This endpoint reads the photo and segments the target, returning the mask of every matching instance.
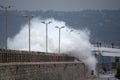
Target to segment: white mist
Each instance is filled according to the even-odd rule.
[[[61,30],[61,53],[69,54],[75,57],[80,59],[82,61],[88,66],[89,70],[95,70],[95,67],[97,62],[94,56],[92,55],[91,54],[91,45],[89,41],[89,31],[85,29],[86,30],[72,30],[74,31],[70,32],[71,29],[67,26],[66,26],[65,22],[61,21],[59,21],[52,19],[48,19],[44,21],[52,21],[52,23],[48,25],[48,52],[51,52],[58,53],[58,46],[59,36],[58,29],[55,28],[55,26],[65,26],[65,28]],[[41,19],[37,18],[33,18],[31,22],[31,51],[38,51],[45,52],[46,50],[46,29],[45,24],[41,23]],[[22,50],[28,50],[29,46],[28,47],[29,42],[28,34],[28,24],[24,25],[18,34],[16,34],[13,38],[9,38],[8,41],[8,47],[9,49]]]

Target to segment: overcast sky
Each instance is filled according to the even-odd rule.
[[[14,9],[23,10],[46,10],[44,11],[48,10],[61,11],[78,11],[86,9],[101,9],[99,10],[104,9],[120,9],[120,0],[0,0],[0,5],[4,5],[5,6],[10,5],[14,6]]]

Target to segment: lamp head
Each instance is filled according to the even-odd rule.
[[[45,24],[45,21],[40,22],[43,23]]]

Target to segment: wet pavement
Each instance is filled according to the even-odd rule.
[[[103,74],[99,74],[99,78],[89,79],[87,80],[118,80],[116,79],[115,79],[114,75],[115,77],[115,72],[107,72]]]

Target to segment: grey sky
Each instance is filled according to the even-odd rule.
[[[48,10],[63,11],[78,11],[86,9],[120,9],[120,0],[0,0],[0,5],[6,5],[4,6],[9,5],[15,6],[14,7],[14,9],[25,10]]]

